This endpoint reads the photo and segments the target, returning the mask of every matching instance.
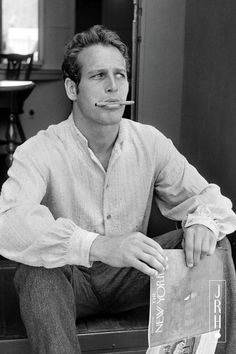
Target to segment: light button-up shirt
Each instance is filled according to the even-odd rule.
[[[151,208],[153,193],[162,214],[173,220],[183,220],[185,227],[195,224],[202,224],[209,227],[219,239],[236,230],[236,218],[229,199],[221,195],[219,187],[206,181],[175,148],[170,140],[153,127],[128,120],[122,119],[118,135],[106,171],[90,148],[86,139],[75,125],[72,115],[66,121],[50,126],[46,131],[41,131],[16,149],[12,165],[8,172],[10,178],[3,184],[0,200],[0,254],[21,263],[49,268],[72,264],[90,267],[89,256],[90,248],[97,235],[113,237],[137,231],[146,234]]]

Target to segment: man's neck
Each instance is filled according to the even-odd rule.
[[[103,126],[96,130],[91,132],[90,136],[88,137],[87,135],[88,143],[89,141],[89,146],[94,152],[95,153],[105,153],[113,147],[117,138],[119,130],[119,125],[113,125],[111,126]]]
[[[112,150],[117,138],[119,131],[119,124],[109,125],[94,124],[90,125],[88,124],[84,124],[79,120],[74,117],[74,122],[76,126],[87,140],[89,148],[91,149],[100,161],[105,169],[107,168]]]

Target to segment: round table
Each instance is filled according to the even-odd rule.
[[[16,146],[20,144],[26,140],[26,138],[19,118],[19,114],[23,112],[23,106],[24,102],[29,95],[35,87],[35,83],[31,81],[24,81],[16,80],[18,81],[10,80],[0,80],[0,114],[1,116],[1,111],[8,114],[8,125],[7,130],[5,136],[7,140],[1,140],[0,143],[2,145],[6,145],[7,154],[7,158],[6,160],[8,167],[11,165],[13,156]],[[19,143],[17,140],[17,130],[21,141]]]

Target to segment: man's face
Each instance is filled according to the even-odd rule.
[[[125,60],[117,48],[110,46],[105,46],[98,44],[86,48],[78,55],[78,59],[82,67],[81,72],[81,80],[78,89],[79,91],[77,99],[75,103],[79,121],[83,120],[90,124],[110,125],[119,123],[124,112],[124,106],[115,105],[115,104],[102,107],[95,107],[96,102],[111,100],[125,101],[128,93],[128,84]]]

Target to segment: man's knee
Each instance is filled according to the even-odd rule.
[[[33,292],[40,295],[43,292],[47,292],[51,288],[58,285],[58,283],[62,283],[66,280],[71,281],[72,274],[70,267],[66,266],[61,268],[48,269],[43,267],[36,267],[20,264],[17,269],[14,278],[14,282],[16,289],[19,294],[23,291],[27,290],[32,293]]]

